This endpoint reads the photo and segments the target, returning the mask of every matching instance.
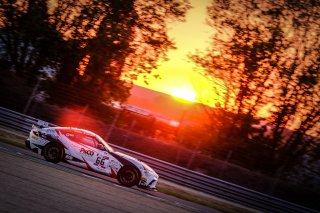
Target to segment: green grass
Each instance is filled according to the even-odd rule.
[[[16,135],[12,133],[8,132],[5,131],[0,129],[0,138],[1,142],[5,142],[5,143],[13,145],[20,147],[25,147],[25,146],[24,142],[26,138],[21,136]]]

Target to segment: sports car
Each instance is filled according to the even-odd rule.
[[[156,188],[159,176],[155,171],[146,164],[132,157],[122,153],[114,151],[100,136],[90,131],[82,129],[69,127],[53,127],[41,128],[33,125],[28,138],[25,142],[26,147],[39,154],[44,156],[46,160],[53,163],[57,163],[61,161],[106,175],[117,179],[119,183],[127,187],[138,186],[138,187],[152,190]]]

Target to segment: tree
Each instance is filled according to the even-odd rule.
[[[122,101],[128,97],[131,84],[136,77],[151,72],[157,65],[158,60],[165,59],[167,50],[174,47],[173,42],[167,36],[167,23],[174,20],[183,21],[186,12],[190,7],[188,0],[167,0],[157,1],[135,0],[116,0],[104,1],[100,0],[84,1],[56,0],[58,1],[37,0],[11,1],[7,0],[1,6],[0,12],[5,15],[2,21],[3,25],[0,32],[2,39],[1,45],[6,47],[3,58],[13,62],[16,55],[21,55],[22,50],[10,47],[11,43],[6,41],[19,37],[16,47],[24,46],[28,40],[41,41],[44,37],[42,44],[31,43],[27,49],[39,53],[34,56],[44,55],[45,61],[42,56],[36,58],[41,64],[32,67],[31,72],[52,64],[57,73],[56,82],[67,84],[86,91],[90,94],[95,94],[101,100],[118,100]],[[39,30],[20,38],[20,32],[31,30],[30,23],[39,26]],[[11,66],[18,72],[14,62]],[[37,23],[29,21],[33,19],[37,20]],[[25,57],[31,57],[29,51]],[[23,17],[29,17],[22,21]]]
[[[220,104],[222,109],[221,111],[213,110],[214,117],[217,112],[223,116],[223,122],[219,121],[218,136],[216,140],[221,141],[228,141],[232,143],[240,143],[243,141],[247,141],[251,134],[256,131],[252,126],[256,121],[259,108],[265,103],[261,96],[265,91],[265,85],[269,79],[271,71],[272,70],[268,61],[272,56],[272,53],[278,50],[280,45],[276,45],[280,37],[277,36],[278,24],[271,25],[272,19],[265,16],[254,3],[248,1],[243,3],[234,1],[231,2],[219,1],[212,4],[209,10],[209,15],[211,19],[210,25],[218,31],[213,38],[213,46],[205,56],[199,53],[192,56],[194,61],[206,69],[206,74],[223,80],[225,88],[216,95],[223,96],[224,101]],[[265,22],[259,21],[264,19]],[[229,112],[222,112],[224,110]]]
[[[208,9],[210,19],[209,23],[216,31],[213,37],[211,48],[204,54],[198,53],[191,56],[196,63],[205,68],[205,72],[208,76],[221,79],[224,83],[224,91],[217,95],[224,96],[224,101],[221,105],[224,110],[231,112],[227,128],[221,128],[219,135],[227,135],[226,139],[231,143],[248,142],[256,130],[253,126],[256,121],[262,119],[259,115],[264,108],[268,108],[268,115],[264,117],[269,123],[265,128],[266,132],[257,134],[264,137],[254,137],[259,141],[268,145],[273,152],[271,158],[283,165],[283,159],[289,156],[287,150],[293,152],[298,151],[298,147],[303,147],[303,137],[316,129],[319,107],[313,108],[319,104],[319,71],[319,19],[319,2],[315,1],[244,1],[215,1]],[[294,133],[288,133],[287,128],[292,128]],[[260,121],[258,128],[265,125]],[[266,130],[272,127],[272,133]],[[281,156],[279,161],[275,156]],[[293,160],[292,154],[288,159]]]
[[[3,61],[6,61],[10,68],[15,71],[18,75],[26,77],[33,82],[44,67],[56,67],[57,59],[59,56],[55,46],[61,39],[58,33],[48,24],[49,18],[47,4],[47,0],[37,0],[21,1],[3,0],[0,5],[0,46],[3,48],[0,56]]]
[[[300,161],[301,161],[304,155],[308,154],[314,148],[319,136],[318,128],[320,110],[319,105],[320,101],[319,86],[319,73],[320,59],[319,55],[320,41],[319,37],[320,15],[319,10],[320,6],[320,2],[315,1],[303,2],[297,1],[295,4],[286,1],[279,11],[283,14],[288,13],[292,18],[292,22],[288,30],[286,40],[281,57],[277,65],[278,69],[278,75],[282,81],[277,85],[273,87],[276,95],[269,97],[269,101],[272,98],[274,102],[274,111],[270,119],[273,126],[272,134],[269,140],[273,150],[277,150],[279,158],[275,159],[276,164],[280,171],[291,168]],[[288,127],[292,132],[287,131]]]

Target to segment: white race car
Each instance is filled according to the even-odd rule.
[[[63,161],[90,170],[115,178],[123,185],[129,187],[136,185],[141,188],[150,189],[155,189],[159,177],[157,173],[146,164],[134,158],[119,152],[115,152],[101,137],[87,130],[68,127],[56,127],[40,128],[33,125],[28,138],[25,142],[27,147],[37,153],[43,155],[46,160],[53,163],[57,163]]]

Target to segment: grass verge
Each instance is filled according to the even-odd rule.
[[[14,134],[14,132],[7,131],[2,129],[0,129],[0,138],[1,142],[5,142],[5,143],[20,147],[25,147],[25,146],[24,142],[26,138],[20,135]]]
[[[157,190],[162,193],[169,195],[188,201],[212,208],[222,212],[229,213],[243,213],[258,212],[258,211],[239,205],[219,198],[200,192],[184,187],[177,187],[173,186],[176,184],[168,184],[161,182],[157,185]]]

